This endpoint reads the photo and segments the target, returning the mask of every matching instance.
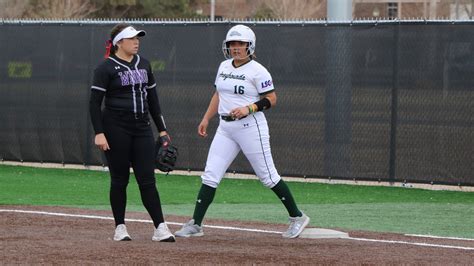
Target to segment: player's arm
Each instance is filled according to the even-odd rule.
[[[265,110],[270,108],[271,107],[276,105],[277,99],[276,93],[273,91],[270,92],[265,94],[260,97],[260,100],[254,103],[247,106],[242,107],[238,107],[234,109],[231,111],[231,115],[236,118],[239,119],[248,115],[256,112]]]
[[[276,106],[277,101],[277,97],[275,91],[273,91],[271,92],[266,94],[260,97],[262,101],[265,97],[266,98],[268,99],[270,103],[270,107],[274,107],[275,106]],[[267,108],[266,109],[270,108],[269,107]]]
[[[149,108],[149,112],[158,130],[160,138],[161,137],[166,135],[169,143],[169,137],[167,131],[165,122],[162,113],[158,97],[157,90],[156,92],[157,84],[151,67],[148,63],[147,69],[148,75],[147,94],[148,92],[147,100]]]
[[[206,137],[207,135],[207,129],[209,122],[209,120],[217,114],[219,101],[219,97],[218,92],[215,92],[211,99],[210,103],[207,110],[202,119],[198,127],[198,134],[202,137]]]
[[[103,125],[102,120],[102,112],[101,107],[105,92],[96,90],[91,90],[91,92],[89,102],[89,112],[94,131],[96,135],[99,134],[104,133]]]
[[[102,120],[102,115],[101,106],[105,93],[106,92],[92,89],[89,102],[89,111],[95,134],[94,143],[99,149],[105,151],[110,149],[106,138],[104,132]]]
[[[163,116],[162,115],[161,109],[159,101],[156,90],[157,89],[153,88],[148,90],[148,94],[147,99],[149,107],[149,112],[158,130],[160,136],[162,136],[167,135],[167,131]]]
[[[93,82],[91,87],[91,91],[89,103],[89,111],[95,134],[94,144],[101,150],[105,151],[110,149],[110,147],[104,133],[103,125],[102,120],[102,112],[101,108],[103,100],[105,96],[106,89],[108,86],[109,79],[107,71],[105,66],[100,66],[94,70]]]

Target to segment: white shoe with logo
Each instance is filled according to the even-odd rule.
[[[289,217],[290,224],[288,230],[282,234],[283,239],[284,238],[295,238],[299,236],[304,229],[309,223],[310,222],[310,218],[303,213],[301,217]]]
[[[126,224],[120,224],[116,227],[113,240],[116,241],[130,241],[131,239],[130,235],[128,234],[127,229],[125,225]]]
[[[154,234],[152,238],[153,241],[168,242],[175,242],[175,237],[171,232],[167,226],[165,222],[159,224],[158,228],[155,229]]]
[[[175,235],[179,237],[184,237],[199,236],[203,236],[204,234],[201,226],[200,226],[196,224],[195,223],[194,219],[191,219],[191,220],[184,224],[183,225],[181,229],[175,232]]]

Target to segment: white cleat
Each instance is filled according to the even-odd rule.
[[[301,217],[289,217],[290,224],[288,230],[282,234],[283,239],[284,238],[295,238],[299,236],[304,229],[309,223],[310,222],[310,218],[303,213]]]
[[[203,236],[204,234],[201,226],[200,226],[196,224],[195,223],[194,219],[191,219],[191,220],[184,224],[181,229],[175,232],[175,235],[178,237],[184,237],[199,236]]]
[[[175,242],[175,237],[171,232],[167,226],[165,222],[159,224],[158,228],[155,229],[154,234],[152,238],[153,241],[166,242]]]
[[[132,240],[130,236],[127,231],[125,224],[119,224],[116,228],[113,240],[116,241],[128,241]]]

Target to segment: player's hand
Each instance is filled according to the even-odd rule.
[[[205,118],[203,118],[198,127],[198,134],[202,137],[206,137],[208,136],[207,132],[207,128],[209,123],[209,120]]]
[[[96,134],[95,139],[95,144],[100,150],[105,151],[110,150],[110,148],[106,138],[104,134],[105,133],[98,133],[100,134]]]
[[[162,131],[165,133],[160,132],[159,141],[160,146],[166,147],[170,145],[171,144],[171,140],[170,136],[165,132],[167,131]]]
[[[234,108],[230,113],[231,116],[236,119],[239,119],[248,115],[249,115],[249,110],[247,106],[243,107]]]

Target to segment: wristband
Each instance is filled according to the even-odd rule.
[[[270,108],[271,106],[270,100],[266,97],[254,103],[257,106],[256,111],[262,111]]]
[[[255,113],[256,112],[255,108],[256,109],[254,106],[254,104],[249,105],[247,106],[249,110],[249,114]]]

